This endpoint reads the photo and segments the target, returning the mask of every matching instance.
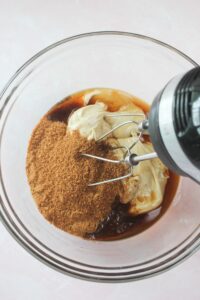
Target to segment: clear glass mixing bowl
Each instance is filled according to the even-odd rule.
[[[26,177],[25,166],[26,153],[29,139],[33,129],[40,119],[52,105],[72,93],[83,89],[97,87],[106,87],[120,89],[142,98],[151,103],[154,97],[173,76],[197,65],[194,61],[176,49],[157,40],[148,37],[130,33],[116,32],[96,32],[77,36],[63,40],[48,47],[36,55],[21,67],[7,85],[1,95],[0,139],[1,179],[0,194],[1,198],[0,207],[1,219],[15,239],[34,256],[50,266],[66,274],[90,280],[115,282],[141,279],[161,272],[170,268],[190,255],[199,247],[200,241],[200,186],[187,178],[182,178],[176,195],[172,204],[163,217],[151,227],[142,233],[127,239],[109,242],[84,240],[61,231],[46,221],[38,211],[30,192]]]

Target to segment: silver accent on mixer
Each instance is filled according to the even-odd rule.
[[[198,168],[193,164],[191,162],[185,154],[178,140],[175,130],[174,126],[173,111],[173,103],[175,91],[176,88],[181,79],[183,78],[184,74],[183,75],[177,76],[172,79],[165,88],[162,93],[159,107],[158,120],[160,132],[163,142],[168,152],[173,158],[178,167],[183,170],[187,170],[187,174],[191,177],[200,182],[200,173]]]

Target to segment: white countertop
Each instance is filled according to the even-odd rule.
[[[24,62],[41,49],[54,42],[69,36],[85,32],[100,30],[115,30],[128,31],[148,35],[173,45],[187,54],[200,63],[200,40],[199,36],[200,20],[199,14],[200,6],[200,0],[139,0],[55,0],[0,0],[0,90],[5,84],[9,78]],[[34,258],[18,245],[16,241],[9,235],[4,227],[0,223],[0,300],[46,300],[79,299],[84,300],[97,299],[112,300],[125,299],[173,300],[200,299],[199,279],[200,275],[200,251],[177,267],[159,276],[137,282],[120,284],[103,284],[81,281],[61,274],[49,268]]]

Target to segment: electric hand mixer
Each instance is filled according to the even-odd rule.
[[[90,186],[97,185],[123,179],[131,176],[134,166],[143,160],[152,159],[159,157],[162,162],[170,169],[181,176],[188,176],[200,184],[200,67],[197,67],[184,74],[174,77],[155,98],[151,107],[148,117],[144,116],[144,120],[139,123],[129,120],[118,125],[97,140],[100,141],[120,127],[130,123],[136,123],[138,128],[138,137],[128,149],[127,147],[123,160],[113,160],[85,153],[81,155],[105,161],[115,163],[126,163],[129,167],[129,173],[123,176],[106,180],[101,182],[91,183]],[[149,134],[151,141],[156,152],[151,153],[138,156],[131,150],[134,146],[141,138],[143,134]],[[124,113],[119,116],[140,116],[142,114],[128,114]],[[111,114],[107,113],[106,117],[118,117],[120,114]]]

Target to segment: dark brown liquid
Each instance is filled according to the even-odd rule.
[[[176,193],[179,182],[179,176],[170,171],[169,172],[169,178],[165,190],[164,198],[161,206],[158,208],[148,213],[141,215],[132,217],[128,214],[129,204],[121,204],[117,198],[113,205],[112,210],[105,220],[100,223],[96,231],[92,233],[88,233],[85,237],[89,239],[102,240],[108,241],[111,240],[116,240],[129,237],[140,233],[145,230],[151,226],[158,220],[159,220],[166,211],[170,205]],[[70,114],[75,110],[83,106],[83,95],[92,90],[87,90],[74,94],[55,105],[46,115],[47,119],[54,121],[58,121],[67,123],[67,120]],[[124,103],[124,99],[118,98],[118,90],[113,90],[113,96],[114,102],[109,99],[102,99],[97,96],[92,97],[87,105],[94,104],[98,100],[99,100],[107,104],[109,111],[117,111]],[[146,103],[136,98],[132,98],[132,102],[138,106],[146,113],[149,111],[149,105]],[[148,137],[144,138],[145,141],[149,139]]]
[[[158,220],[159,220],[166,211],[170,205],[175,195],[179,181],[179,176],[170,171],[169,174],[169,178],[166,187],[163,201],[160,207],[150,212],[137,216],[133,217],[128,214],[129,204],[121,204],[118,200],[114,204],[112,210],[105,220],[99,225],[96,232],[88,234],[86,237],[90,239],[101,240],[114,240],[126,238],[140,233],[147,229],[152,225]]]
[[[51,108],[51,109],[46,115],[49,120],[54,121],[58,121],[67,123],[68,118],[71,113],[75,110],[82,107],[83,106],[83,102],[82,102],[77,99],[76,98],[76,102],[72,97],[68,97]]]

